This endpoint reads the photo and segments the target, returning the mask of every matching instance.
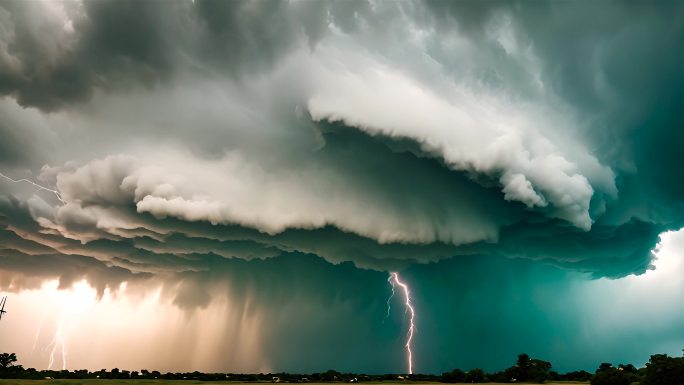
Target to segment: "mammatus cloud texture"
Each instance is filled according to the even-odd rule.
[[[293,258],[299,262],[290,274],[334,276],[320,260],[366,270],[383,284],[383,272],[396,270],[423,271],[442,266],[506,266],[512,258],[527,266],[552,266],[560,277],[621,278],[653,269],[653,251],[662,233],[684,227],[684,172],[682,168],[684,77],[678,60],[684,40],[684,8],[673,2],[618,2],[262,1],[0,1],[0,96],[0,237],[0,291],[38,289],[56,279],[64,290],[85,279],[101,298],[126,284],[128,291],[146,293],[163,286],[163,297],[187,312],[203,310],[222,297],[215,285],[232,285]],[[318,277],[294,290],[310,296],[329,282]],[[262,305],[274,303],[266,280],[258,285]],[[37,182],[56,193],[12,181],[24,178]],[[450,296],[465,288],[451,287],[440,292]],[[243,277],[234,273],[244,263]]]

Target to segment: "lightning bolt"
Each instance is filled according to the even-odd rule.
[[[61,348],[61,352],[62,370],[66,370],[66,350],[62,331],[65,315],[63,310],[58,326],[56,330],[55,335],[52,341],[47,347],[52,347],[48,367],[47,369],[50,370],[55,361],[55,355],[57,354],[58,348]]]
[[[23,182],[28,183],[38,188],[38,189],[46,191],[51,193],[54,194],[59,201],[64,204],[66,203],[63,199],[59,191],[45,187],[30,180],[24,178],[16,180],[11,178],[0,172],[0,177],[4,178],[14,183],[19,183]]]
[[[390,275],[387,280],[391,287],[391,295],[388,297],[387,302],[387,313],[385,318],[383,321],[389,318],[391,310],[391,301],[393,297],[395,294],[395,286],[393,278],[393,277],[390,273]]]
[[[47,311],[46,313],[39,324],[38,329],[37,329],[35,338],[32,350],[32,352],[34,352],[42,330],[43,326],[44,323],[48,315]]]
[[[47,290],[49,288],[56,291],[54,294],[55,300],[53,309],[46,316],[54,314],[56,315],[48,317],[52,325],[55,325],[54,332],[50,341],[42,350],[48,354],[48,362],[47,369],[50,370],[55,366],[61,364],[62,370],[66,370],[68,356],[66,343],[68,338],[70,338],[80,313],[87,310],[89,306],[92,306],[97,299],[95,290],[85,280],[74,283],[69,291],[60,291],[58,281],[54,281],[54,287],[52,284],[44,286]],[[43,324],[46,321],[45,316],[39,325],[35,339],[34,346],[38,343],[41,335],[45,332]],[[58,310],[60,314],[56,314]],[[57,318],[57,322],[53,321]]]
[[[413,374],[413,362],[411,345],[412,343],[415,327],[414,325],[415,311],[413,306],[411,302],[409,288],[405,283],[401,282],[399,276],[397,272],[392,272],[390,275],[390,279],[403,290],[405,297],[406,301],[405,303],[406,309],[410,316],[409,318],[410,324],[409,330],[407,334],[407,340],[405,345],[407,353],[408,374]],[[394,289],[394,284],[392,284],[392,285]]]

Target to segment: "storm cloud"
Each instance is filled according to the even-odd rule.
[[[0,1],[0,172],[9,178],[0,178],[0,289],[16,291],[39,287],[41,282],[58,279],[62,288],[85,278],[101,295],[129,281],[132,286],[166,285],[174,304],[184,309],[206,308],[214,297],[206,276],[235,280],[230,266],[241,263],[272,263],[305,255],[302,266],[317,259],[379,272],[418,269],[440,263],[451,266],[523,259],[523,263],[594,278],[640,275],[653,268],[654,250],[662,233],[684,228],[684,172],[682,168],[684,77],[678,58],[684,44],[684,8],[675,3],[618,2],[278,1],[90,1],[32,2]],[[9,180],[25,178],[55,190],[55,194]]]

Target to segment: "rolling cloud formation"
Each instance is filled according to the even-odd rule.
[[[352,262],[358,267],[386,271],[447,259],[491,257],[522,258],[605,278],[641,274],[652,267],[652,252],[661,233],[684,227],[684,172],[682,168],[684,77],[678,58],[684,39],[684,9],[673,3],[584,3],[361,1],[220,2],[199,0],[166,2],[138,1],[33,2],[7,1],[0,2],[0,172],[14,179],[27,178],[57,191],[64,202],[32,185],[0,179],[0,288],[15,290],[34,287],[44,280],[58,278],[65,286],[83,277],[101,291],[131,281],[200,276],[230,259],[265,259],[296,253],[313,254],[333,263]],[[198,282],[182,289],[199,291],[178,304],[191,307],[206,305],[207,298]]]

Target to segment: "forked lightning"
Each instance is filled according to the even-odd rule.
[[[395,284],[399,286],[403,290],[405,297],[405,303],[406,309],[409,314],[409,330],[407,334],[407,340],[405,345],[407,353],[408,374],[413,374],[412,342],[415,329],[414,321],[415,315],[415,310],[411,302],[410,293],[408,286],[405,283],[401,282],[397,272],[392,272],[390,275],[390,279],[388,280],[392,286],[394,294],[394,290]]]

